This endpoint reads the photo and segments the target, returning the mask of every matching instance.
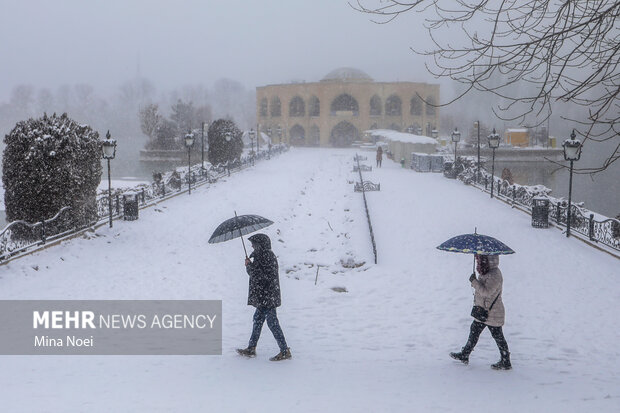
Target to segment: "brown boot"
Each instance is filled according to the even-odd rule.
[[[238,354],[242,355],[243,356],[251,358],[256,356],[256,354],[255,347],[249,347],[245,349],[237,349]]]
[[[285,360],[293,358],[292,357],[290,350],[290,348],[286,348],[286,349],[282,351],[275,356],[270,358],[270,361],[278,361]]]

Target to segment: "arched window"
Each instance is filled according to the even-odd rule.
[[[396,95],[392,95],[386,100],[385,107],[385,114],[388,116],[402,116],[402,102],[400,98]]]
[[[351,114],[355,116],[359,116],[359,107],[358,103],[355,98],[348,94],[341,94],[332,101],[331,106],[331,115],[335,115],[339,112],[352,112]]]
[[[267,98],[262,98],[260,101],[259,109],[259,113],[261,117],[266,117],[268,113],[268,102]]]
[[[317,117],[320,116],[320,103],[319,99],[315,96],[312,96],[309,101],[309,116],[313,117]]]
[[[290,139],[290,144],[294,146],[304,146],[305,144],[305,131],[303,127],[297,124],[291,128],[289,133]]]
[[[429,95],[426,99],[427,104],[426,105],[426,115],[433,116],[435,115],[436,111],[436,107],[432,105],[436,105],[434,97],[430,96]]]
[[[382,113],[382,105],[381,100],[378,95],[374,95],[370,100],[370,116],[380,116]]]
[[[277,117],[281,116],[281,103],[280,99],[276,96],[277,97],[272,97],[270,104],[270,111],[271,117]]]
[[[302,98],[298,96],[294,96],[291,100],[289,104],[289,116],[292,117],[301,117],[305,116],[305,104]]]
[[[415,116],[419,116],[422,115],[423,103],[419,96],[415,95],[417,96],[412,97],[411,101],[410,102],[410,114]]]

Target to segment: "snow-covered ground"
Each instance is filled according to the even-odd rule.
[[[215,356],[0,356],[0,393],[3,411],[60,411],[367,412],[494,411],[511,412],[620,412],[620,261],[553,230],[533,229],[529,216],[460,183],[437,174],[415,173],[385,159],[383,168],[364,173],[365,178],[381,184],[381,192],[367,193],[380,261],[374,266],[361,193],[353,193],[353,150],[296,149],[217,183],[142,211],[138,222],[116,221],[112,230],[104,226],[95,232],[0,267],[0,299],[223,299],[223,355]],[[206,242],[214,228],[234,212],[260,214],[276,223],[263,231],[270,236],[280,261],[283,304],[279,311],[280,321],[293,354],[292,361],[268,362],[278,349],[266,325],[254,360],[238,357],[233,349],[247,345],[253,309],[246,306],[247,284],[240,239],[213,245]],[[441,252],[434,247],[454,235],[471,232],[477,227],[478,232],[497,237],[518,253],[501,258],[507,319],[504,331],[511,350],[514,369],[503,373],[488,368],[499,356],[488,330],[483,333],[468,367],[448,358],[448,352],[460,349],[468,335],[472,294],[468,279],[472,266],[471,256]],[[344,268],[345,263],[364,264],[356,268]],[[347,292],[335,292],[331,287],[345,287]],[[321,265],[316,287],[316,265]],[[368,153],[370,165],[375,154]]]

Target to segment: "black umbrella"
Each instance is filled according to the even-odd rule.
[[[273,224],[272,221],[257,215],[245,215],[237,216],[236,211],[235,212],[235,217],[229,219],[220,224],[213,233],[208,242],[212,244],[227,241],[234,238],[241,237],[242,242],[245,254],[247,259],[247,252],[242,236],[259,230]]]

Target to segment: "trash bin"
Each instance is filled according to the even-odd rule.
[[[549,224],[548,220],[549,210],[549,199],[544,197],[534,197],[532,200],[532,218],[531,225],[536,228],[548,228]]]
[[[139,194],[136,192],[131,191],[123,193],[123,210],[124,214],[123,219],[126,220],[137,220],[138,218],[139,205],[138,198]]]
[[[443,163],[443,173],[444,177],[451,179],[455,179],[456,177],[456,168],[453,167],[453,162],[451,161],[447,161]]]

